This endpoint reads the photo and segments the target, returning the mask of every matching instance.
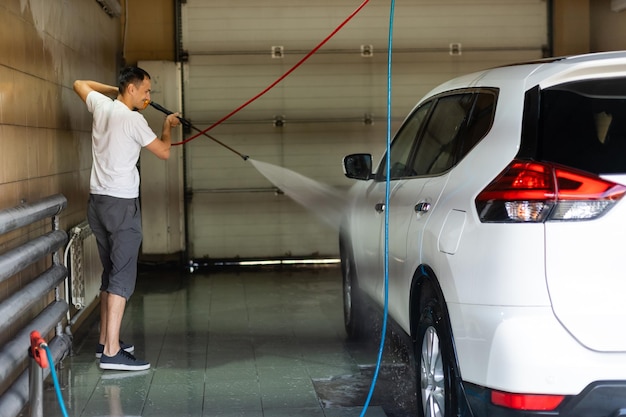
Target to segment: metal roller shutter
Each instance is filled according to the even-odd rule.
[[[349,152],[370,152],[380,159],[386,143],[387,46],[389,3],[372,1],[315,55],[265,95],[208,133],[250,158],[293,170],[322,184],[345,190],[352,182],[344,178],[340,161]],[[187,0],[182,9],[183,48],[190,57],[183,67],[184,114],[200,129],[208,127],[260,92],[299,61],[360,5],[360,1],[334,0],[305,1],[301,0],[241,0],[219,1]],[[324,206],[304,207],[282,193],[249,163],[203,136],[186,144],[189,255],[193,258],[242,258],[337,255],[337,231],[322,221]],[[398,0],[396,4],[394,37],[392,133],[419,98],[436,85],[454,76],[505,63],[541,58],[547,43],[547,2],[539,0]],[[280,58],[272,52],[281,47]]]

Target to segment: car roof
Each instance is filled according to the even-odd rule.
[[[537,85],[543,89],[567,82],[596,78],[626,77],[626,50],[549,58],[515,63],[491,68],[454,78],[436,87],[427,94],[425,98],[447,91],[471,87],[498,87],[515,85],[525,91]]]

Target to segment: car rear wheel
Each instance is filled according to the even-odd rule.
[[[341,247],[341,265],[343,281],[343,296],[344,318],[344,324],[347,335],[351,339],[359,339],[363,337],[365,332],[363,297],[359,290],[354,267],[354,262],[345,247]]]
[[[446,320],[440,302],[431,294],[424,294],[419,320],[414,348],[415,360],[418,388],[418,415],[424,417],[448,417],[457,415],[458,401],[456,388],[454,366],[455,362],[451,336],[445,324]]]

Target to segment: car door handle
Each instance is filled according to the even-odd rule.
[[[384,212],[385,208],[385,204],[381,202],[375,205],[375,208],[376,212],[380,213]]]
[[[422,202],[415,205],[414,209],[416,213],[424,213],[429,211],[431,207],[430,203],[424,202]]]

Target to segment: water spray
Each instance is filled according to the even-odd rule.
[[[232,148],[210,135],[194,126],[190,121],[180,116],[176,116],[185,127],[186,127],[194,130],[205,136],[227,149],[241,157],[245,161],[249,159],[249,156],[241,153]],[[167,115],[175,113],[165,108],[157,103],[153,101],[146,100],[144,109],[149,105],[161,112]]]

